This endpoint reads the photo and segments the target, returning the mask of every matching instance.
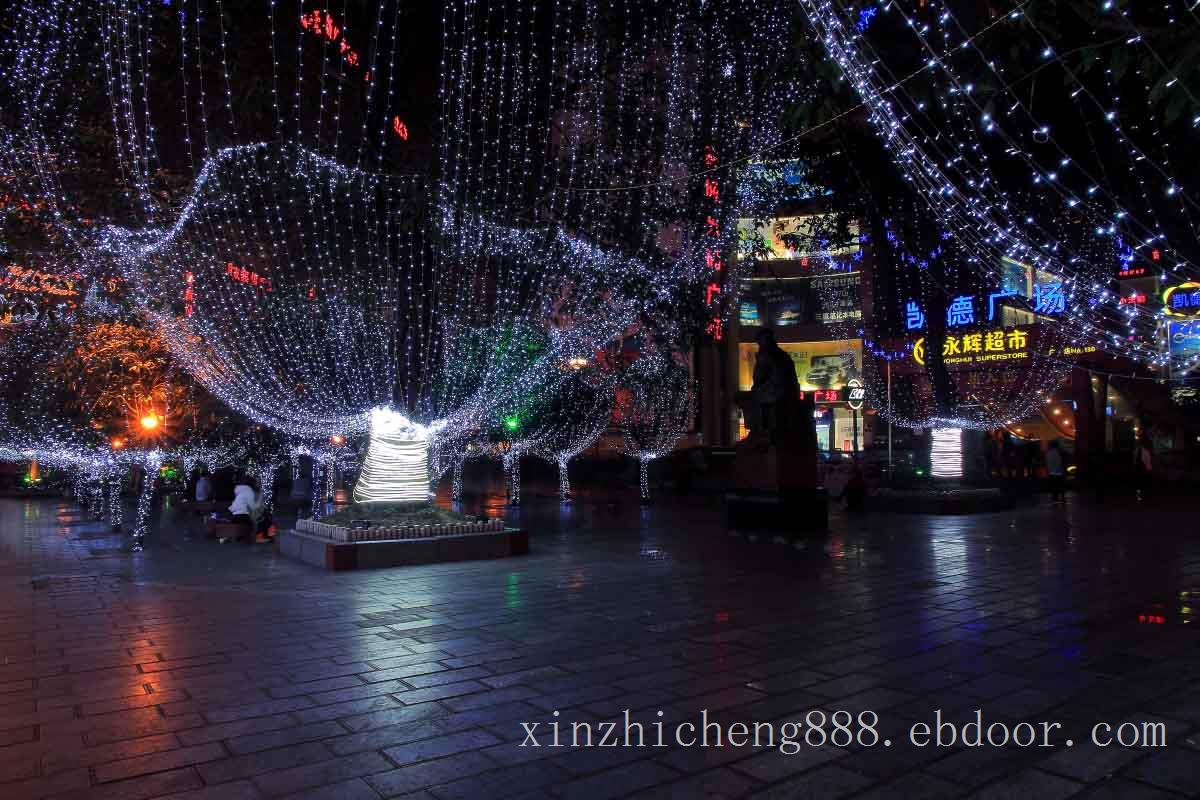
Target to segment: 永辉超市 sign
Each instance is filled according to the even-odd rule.
[[[943,362],[947,365],[971,365],[1018,361],[1029,358],[1030,342],[1029,334],[1025,329],[1011,328],[961,334],[947,334],[943,340],[942,349]],[[926,364],[925,353],[926,338],[922,337],[913,344],[912,356],[916,363],[922,365]]]

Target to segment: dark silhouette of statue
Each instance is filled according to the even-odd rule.
[[[747,424],[756,437],[764,437],[776,445],[787,438],[786,434],[795,428],[795,418],[799,408],[800,391],[794,363],[789,355],[779,347],[772,330],[763,328],[757,335],[758,350],[755,361],[751,398],[757,409],[756,419]]]
[[[773,331],[765,328],[757,333],[758,350],[755,359],[751,391],[737,393],[749,435],[737,447],[735,482],[739,488],[778,491],[815,488],[817,483],[816,464],[817,444],[814,417],[815,406],[812,397],[802,398],[793,360],[777,343]]]

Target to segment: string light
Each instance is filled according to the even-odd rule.
[[[931,435],[931,472],[934,478],[961,479],[963,474],[963,443],[962,430],[958,428],[933,428]]]

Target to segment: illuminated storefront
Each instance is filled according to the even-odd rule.
[[[781,342],[780,346],[793,361],[801,391],[812,395],[817,407],[815,415],[819,448],[824,451],[853,452],[864,448],[866,424],[863,413],[865,396],[860,378],[862,367],[862,343],[857,339],[802,342]],[[754,367],[759,346],[752,342],[741,341],[738,348],[738,391],[748,391],[752,388]],[[746,435],[745,426],[740,424],[739,439]]]

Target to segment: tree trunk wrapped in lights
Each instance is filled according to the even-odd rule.
[[[352,492],[355,503],[424,503],[429,501],[429,429],[414,423],[393,409],[380,407],[371,411],[368,448],[359,477]]]
[[[640,358],[632,363],[622,376],[617,391],[616,414],[622,438],[621,449],[625,454],[637,459],[640,496],[643,501],[650,500],[648,471],[650,462],[669,453],[694,420],[693,386],[685,368],[666,356],[657,353]]]

